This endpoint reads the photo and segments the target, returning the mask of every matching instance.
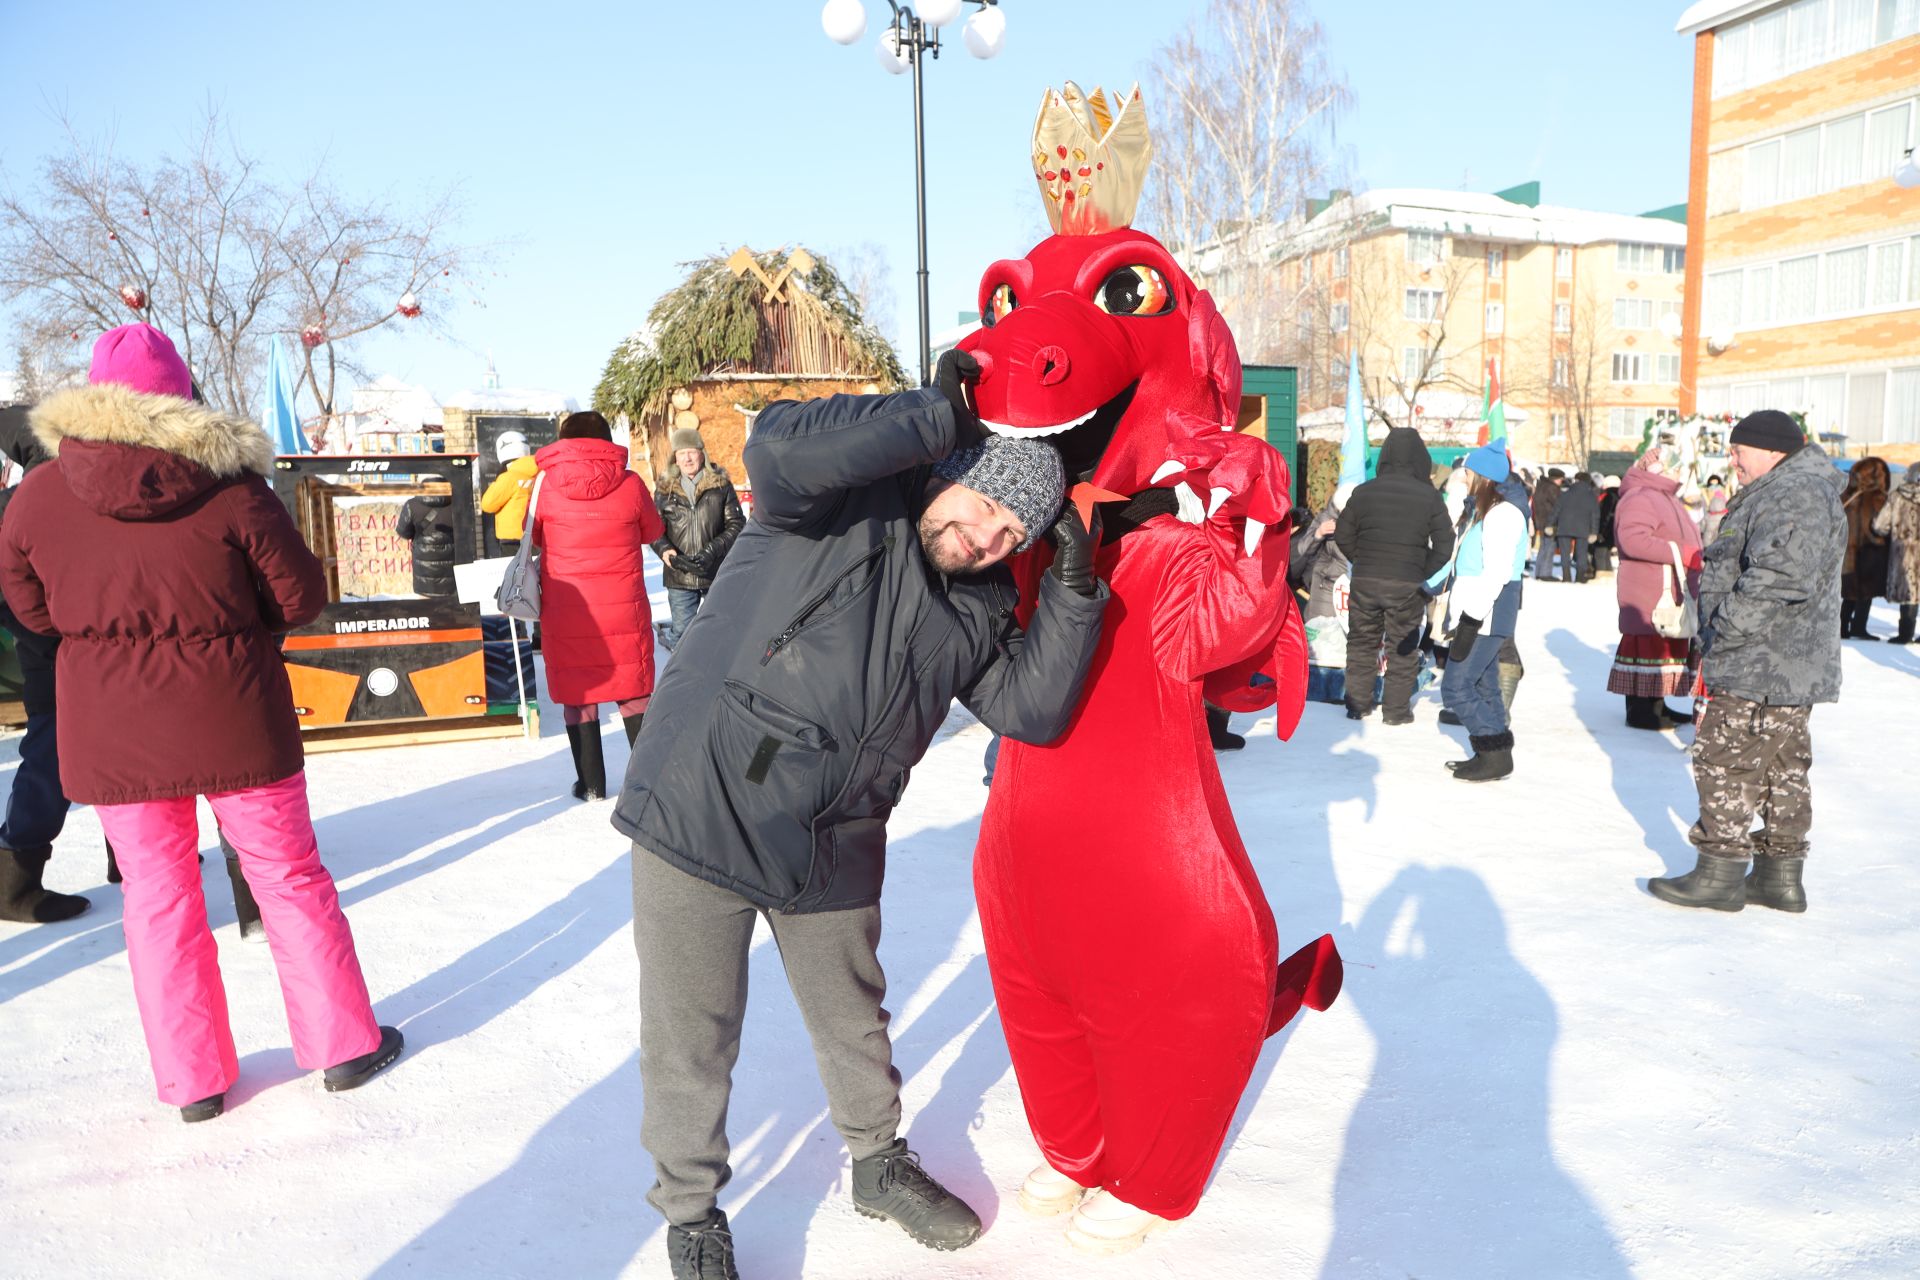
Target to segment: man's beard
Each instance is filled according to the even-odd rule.
[[[954,527],[953,522],[941,522],[928,514],[923,514],[918,524],[918,535],[926,558],[936,571],[949,576],[972,572],[981,556],[975,555],[969,556],[965,549],[957,555],[941,548],[947,529]],[[963,548],[977,551],[959,530],[955,529],[955,535]]]

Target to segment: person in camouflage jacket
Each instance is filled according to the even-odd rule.
[[[1700,852],[1696,869],[1682,876],[1649,880],[1649,892],[1676,905],[1738,911],[1749,901],[1794,913],[1807,909],[1801,880],[1811,823],[1809,717],[1813,704],[1837,701],[1840,687],[1839,581],[1848,533],[1839,498],[1843,482],[1828,456],[1784,413],[1765,409],[1742,420],[1731,433],[1732,461],[1743,482],[1705,556],[1699,599],[1704,684],[1710,700],[1697,728],[1693,760],[1701,814],[1688,836]],[[1749,831],[1756,812],[1764,819],[1760,832]]]

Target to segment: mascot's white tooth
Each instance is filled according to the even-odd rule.
[[[1245,550],[1248,555],[1252,555],[1259,542],[1264,535],[1267,526],[1262,522],[1249,518],[1245,521]]]
[[[1186,482],[1183,481],[1174,486],[1178,507],[1176,514],[1178,519],[1184,522],[1197,525],[1202,523],[1205,518],[1204,510],[1198,495]]]
[[[1170,476],[1184,471],[1185,467],[1174,459],[1168,459],[1159,466],[1150,478],[1150,483],[1156,483]]]
[[[1227,500],[1231,495],[1231,491],[1223,487],[1215,486],[1210,489],[1207,517],[1211,518]]]

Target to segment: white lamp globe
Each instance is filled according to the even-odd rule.
[[[1920,187],[1920,161],[1916,160],[1914,149],[1910,149],[1894,170],[1893,177],[1896,184],[1904,188],[1913,188]]]
[[[897,29],[889,27],[883,34],[875,49],[876,58],[883,69],[892,74],[902,74],[910,69],[910,61],[900,52]]]
[[[836,42],[845,45],[851,44],[861,39],[866,29],[866,13],[860,0],[827,0],[821,12],[821,24],[827,36]]]
[[[963,29],[963,39],[970,54],[978,59],[990,59],[998,55],[1003,49],[1006,25],[1004,16],[996,5],[983,8],[970,18]]]
[[[962,7],[962,0],[922,0],[918,7],[918,16],[927,24],[934,27],[944,27],[958,17]]]

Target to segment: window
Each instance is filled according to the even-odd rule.
[[[1815,312],[1818,259],[1815,255],[1780,262],[1777,269],[1777,288],[1775,304],[1775,322],[1793,322],[1810,319]]]
[[[1301,277],[1303,285],[1312,283],[1314,276],[1313,254],[1307,253],[1301,257]]]
[[[1753,326],[1762,326],[1772,323],[1774,318],[1774,268],[1769,265],[1749,268],[1747,272],[1743,306],[1746,324]]]
[[[1820,308],[1822,314],[1848,313],[1863,310],[1867,294],[1868,249],[1862,248],[1826,253],[1823,268],[1823,287]]]
[[[1433,382],[1445,377],[1445,358],[1440,352],[1419,346],[1403,347],[1403,377],[1406,384],[1411,385],[1418,382]]]
[[[1828,123],[1825,127],[1823,143],[1821,190],[1832,191],[1862,182],[1862,152],[1866,129],[1866,116],[1861,113]]]
[[[1503,275],[1504,261],[1504,248],[1499,246],[1488,246],[1486,250],[1486,268],[1489,278],[1499,278]]]
[[[1894,305],[1900,303],[1903,287],[1903,254],[1906,247],[1903,242],[1893,241],[1872,247],[1872,259],[1869,275],[1869,292],[1868,305],[1875,307]]]
[[[1564,440],[1566,436],[1567,413],[1557,411],[1550,414],[1550,439],[1556,441]]]
[[[1903,103],[1867,114],[1866,151],[1864,162],[1866,181],[1878,180],[1887,178],[1902,158],[1907,147],[1912,109],[1911,104]]]
[[[1555,332],[1566,333],[1571,331],[1571,308],[1569,303],[1555,303],[1553,315],[1553,328]]]
[[[1344,246],[1335,249],[1332,258],[1332,266],[1331,273],[1334,279],[1347,278],[1349,270],[1349,249]]]
[[[1685,271],[1685,248],[1681,246],[1668,246],[1663,249],[1662,258],[1662,270],[1664,274],[1679,274]]]
[[[1805,398],[1809,426],[1816,432],[1831,432],[1844,430],[1845,422],[1844,405],[1847,379],[1843,374],[1808,377]]]
[[[1805,408],[1805,380],[1799,377],[1779,378],[1766,384],[1768,407],[1789,411]]]
[[[1490,302],[1485,305],[1485,331],[1489,334],[1499,334],[1503,332],[1504,322],[1504,313],[1503,304],[1498,302]]]
[[[1735,269],[1713,273],[1707,276],[1704,303],[1704,327],[1709,334],[1720,333],[1738,326],[1742,321],[1742,271]]]
[[[1774,204],[1779,198],[1780,160],[1781,143],[1778,138],[1751,145],[1747,148],[1742,205],[1742,209],[1753,209]]]
[[[1768,384],[1763,382],[1737,384],[1732,390],[1732,406],[1731,411],[1738,419],[1767,406],[1768,394]]]
[[[1913,0],[1879,0],[1878,10],[1874,36],[1875,43],[1884,43],[1910,35],[1920,28],[1920,4]]]
[[[1567,388],[1570,384],[1570,358],[1565,356],[1557,356],[1552,359],[1551,380],[1551,385],[1556,388]]]
[[[1414,230],[1407,233],[1406,254],[1408,262],[1421,265],[1438,263],[1442,259],[1444,248],[1444,233],[1439,232]]]
[[[1713,95],[1719,98],[1788,74],[1914,34],[1920,27],[1920,0],[1796,0],[1794,4],[1777,6],[1746,20],[1728,24],[1713,32],[1714,48]]]
[[[1638,353],[1615,352],[1612,356],[1611,380],[1616,383],[1637,383],[1647,381],[1648,363],[1646,355]]]
[[[1665,263],[1660,246],[1638,243],[1622,242],[1616,245],[1616,266],[1619,271],[1647,273],[1664,270],[1672,270]]]
[[[1777,9],[1753,19],[1752,34],[1747,56],[1747,83],[1760,84],[1779,77],[1786,69],[1787,12],[1783,9]]]
[[[1908,241],[1908,267],[1907,300],[1911,302],[1920,302],[1920,236],[1915,236]]]
[[[1665,332],[1663,326],[1668,316],[1673,316],[1677,322],[1682,314],[1682,303],[1677,300],[1662,300],[1656,302],[1655,327],[1660,328]],[[1673,331],[1677,337],[1679,331],[1677,327]]]
[[[1657,354],[1652,357],[1654,366],[1654,382],[1662,384],[1677,384],[1680,380],[1680,356],[1676,353]]]
[[[1920,439],[1920,366],[1893,370],[1890,375],[1889,403],[1886,418],[1885,439],[1891,442],[1912,442]]]
[[[1613,407],[1608,410],[1608,435],[1617,439],[1638,438],[1644,434],[1646,417],[1645,413],[1632,407]]]
[[[1709,417],[1719,417],[1730,412],[1730,388],[1725,385],[1699,388],[1697,407],[1698,414]]]
[[[1875,12],[1877,0],[1834,0],[1832,38],[1829,46],[1832,56],[1841,57],[1866,49],[1872,43]]]
[[[1573,273],[1573,251],[1571,247],[1562,246],[1556,248],[1555,261],[1555,270],[1557,278],[1570,278]]]
[[[1787,9],[1787,27],[1785,49],[1785,65],[1788,70],[1798,70],[1825,61],[1827,57],[1828,18],[1829,0],[1798,0]]]
[[[1751,28],[1749,23],[1743,22],[1727,26],[1714,33],[1713,93],[1715,97],[1736,91],[1745,86],[1747,56],[1750,45]]]
[[[1441,312],[1442,291],[1433,289],[1407,288],[1405,292],[1405,318],[1413,320],[1432,320]]]
[[[1818,193],[1820,145],[1820,130],[1816,127],[1796,131],[1781,139],[1778,199],[1783,202],[1803,199]]]
[[[1330,320],[1331,330],[1336,333],[1347,331],[1349,324],[1349,306],[1345,303],[1336,303],[1331,306]]]
[[[1297,395],[1299,403],[1304,404],[1310,400],[1312,383],[1312,366],[1303,363],[1299,368],[1299,377]]]
[[[1654,322],[1654,305],[1652,299],[1634,298],[1615,298],[1613,305],[1613,323],[1616,328],[1642,330],[1651,328]]]
[[[1846,433],[1850,441],[1856,443],[1878,443],[1882,440],[1887,377],[1884,373],[1853,374],[1848,380]]]

